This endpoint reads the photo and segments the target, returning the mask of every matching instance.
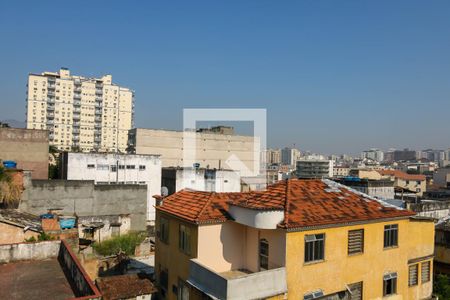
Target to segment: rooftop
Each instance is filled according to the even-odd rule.
[[[57,259],[53,259],[28,261],[22,261],[5,264],[0,265],[0,273],[8,276],[0,276],[0,299],[27,299],[31,300],[46,299],[67,299],[76,297]]]
[[[40,217],[35,215],[19,211],[15,209],[0,209],[0,222],[6,223],[12,225],[38,232],[41,232],[42,230]]]
[[[407,180],[416,180],[421,181],[426,180],[426,175],[410,174],[397,170],[377,170],[377,172],[381,174],[383,176],[391,176],[402,179]]]
[[[139,274],[130,274],[126,275],[119,275],[115,276],[103,277],[97,279],[97,285],[103,296],[103,300],[127,299],[132,298],[143,295],[147,295],[155,293],[157,290],[148,278]]]
[[[277,227],[291,229],[306,227],[330,225],[369,221],[382,219],[407,218],[416,214],[354,190],[348,187],[329,180],[311,180],[289,179],[291,180],[280,181],[270,186],[264,191],[258,191],[235,193],[220,193],[183,190],[165,198],[162,205],[157,207],[157,209],[196,224],[217,223],[232,219],[228,212],[230,204],[232,205],[254,210],[284,210],[284,219]]]

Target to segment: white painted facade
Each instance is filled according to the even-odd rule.
[[[92,180],[97,184],[138,184],[147,186],[147,220],[153,222],[155,219],[155,201],[152,195],[159,195],[161,187],[161,161],[159,155],[138,155],[126,154],[104,153],[64,153],[62,160],[62,171],[66,180]]]

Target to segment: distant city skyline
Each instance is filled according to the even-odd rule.
[[[95,77],[111,73],[118,84],[129,87],[136,91],[136,127],[182,129],[182,108],[266,108],[268,117],[268,147],[296,146],[301,149],[326,154],[356,154],[371,148],[447,149],[449,145],[450,77],[450,21],[448,14],[450,2],[434,0],[433,5],[422,1],[334,2],[278,2],[259,1],[216,3],[205,1],[193,3],[145,3],[124,8],[119,2],[110,4],[92,3],[90,10],[64,3],[52,2],[34,3],[14,2],[3,5],[0,14],[1,37],[0,62],[2,69],[0,76],[0,120],[25,120],[25,95],[28,72],[58,71],[60,67],[68,67],[75,73]]]

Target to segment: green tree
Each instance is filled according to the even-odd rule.
[[[446,275],[438,274],[434,279],[434,284],[433,291],[435,295],[439,297],[439,299],[450,299],[450,280],[448,276]]]

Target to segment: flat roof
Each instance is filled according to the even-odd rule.
[[[27,299],[29,300],[52,299],[58,300],[61,299],[67,299],[76,297],[65,275],[61,266],[56,258],[53,259],[28,261],[22,261],[0,265],[0,274],[4,274],[0,278],[0,299]]]

